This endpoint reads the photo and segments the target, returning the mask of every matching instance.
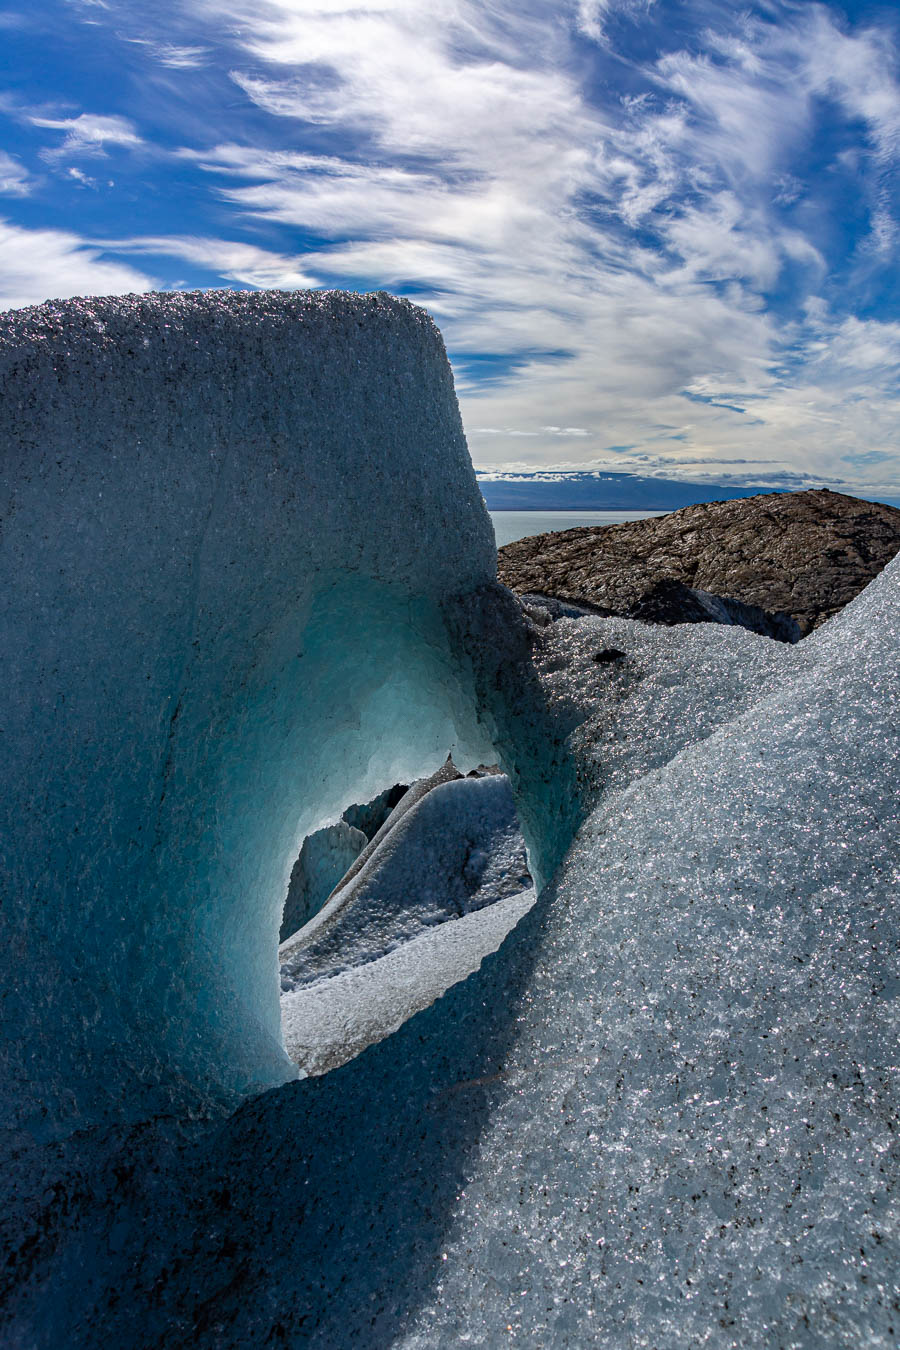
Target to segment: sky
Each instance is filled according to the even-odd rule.
[[[900,498],[900,6],[894,3],[732,3],[716,0],[0,0],[0,309],[80,294],[218,287],[385,289],[425,305],[441,327],[451,360],[473,461],[486,477],[592,470],[696,482],[795,488],[823,485],[878,498]]]

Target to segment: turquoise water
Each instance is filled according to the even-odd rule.
[[[666,514],[662,511],[636,510],[570,512],[566,511],[493,511],[489,513],[493,522],[498,548],[506,544],[527,536],[585,526],[606,525]]]

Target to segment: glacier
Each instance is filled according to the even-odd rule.
[[[332,896],[314,918],[279,946],[283,1042],[288,1055],[306,1073],[322,1073],[343,1063],[389,1033],[475,969],[497,947],[536,899],[508,777],[500,773],[460,776],[449,760],[435,775],[410,787],[363,854],[356,858]]]
[[[160,1108],[177,1088],[186,1102],[233,1101],[296,1073],[281,1044],[276,947],[289,873],[302,839],[350,803],[439,765],[451,749],[463,763],[478,763],[490,748],[443,604],[495,577],[494,535],[469,460],[441,338],[424,312],[387,295],[211,293],[65,301],[8,313],[0,321],[1,451],[4,510],[0,636],[7,664],[2,694],[6,762],[3,829],[5,1075],[2,1124],[30,1139],[59,1138],[130,1105],[136,1118]]]
[[[900,559],[833,620],[793,647],[732,626],[653,627],[515,599],[494,582],[492,543],[471,480],[448,372],[435,330],[417,310],[383,297],[211,296],[78,302],[3,318],[19,456],[8,558],[22,592],[6,591],[16,684],[8,715],[23,769],[10,776],[12,858],[4,917],[13,986],[3,1045],[18,1121],[4,1138],[3,1335],[14,1346],[435,1347],[890,1347],[900,1331],[898,1137]],[[297,1081],[278,1034],[277,931],[290,869],[304,834],[389,784],[438,770],[450,748],[463,767],[497,756],[506,771],[541,894],[534,905],[515,895],[332,972],[321,984],[321,1019],[360,1044],[411,1012],[399,1028],[330,1072]],[[320,496],[307,532],[284,470],[265,451],[313,444],[330,447],[307,471],[343,497]],[[219,364],[238,384],[227,417],[211,391],[199,412],[184,392],[220,324]],[[212,451],[207,423],[231,445],[232,473],[213,503],[198,488]],[[297,988],[296,1037],[317,1037],[314,983]],[[143,853],[134,835],[141,802],[164,840]],[[380,472],[389,433],[418,476]],[[109,504],[112,455],[126,446],[127,492]],[[414,989],[405,1011],[387,997],[392,981]],[[392,411],[372,406],[389,376]],[[285,355],[286,330],[307,355]],[[171,364],[159,331],[174,327]]]
[[[322,827],[304,839],[298,858],[292,868],[278,936],[283,941],[294,934],[317,913],[369,842],[364,832],[348,824],[343,817],[337,821]]]
[[[438,783],[410,806],[359,870],[352,870],[331,899],[302,930],[281,944],[279,954],[282,992],[337,974],[353,965],[363,965],[451,916],[459,917],[516,894],[533,889],[508,778],[498,773],[479,778],[460,777]]]

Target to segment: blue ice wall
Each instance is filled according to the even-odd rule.
[[[450,749],[483,753],[441,605],[495,577],[494,537],[470,464],[441,337],[424,311],[384,295],[210,292],[54,302],[0,316],[0,464],[2,472],[0,643],[3,653],[3,1018],[7,1119],[33,1136],[69,1130],[126,1100],[140,1113],[163,1081],[167,1094],[228,1093],[280,1082],[293,1073],[280,1043],[276,947],[288,875],[302,836],[343,806],[438,765]]]

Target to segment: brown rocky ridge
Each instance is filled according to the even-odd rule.
[[[498,578],[514,592],[554,597],[607,614],[668,623],[714,618],[710,601],[737,602],[760,610],[777,631],[786,617],[795,621],[801,637],[834,615],[873,579],[900,549],[900,509],[823,489],[816,489],[693,505],[660,517],[604,526],[582,527],[524,538],[504,546],[498,553]],[[740,616],[718,621],[742,622]]]

